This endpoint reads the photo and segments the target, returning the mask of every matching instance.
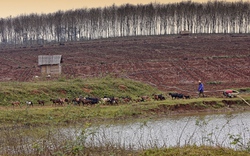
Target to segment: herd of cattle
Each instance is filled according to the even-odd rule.
[[[131,99],[133,98],[127,96],[125,97],[108,97],[104,96],[103,98],[87,97],[84,97],[80,96],[76,98],[74,98],[70,100],[70,98],[58,98],[50,99],[50,101],[52,104],[52,106],[63,106],[64,104],[68,104],[81,105],[87,105],[102,104],[117,105],[120,103],[140,102],[150,101],[151,99],[159,101],[161,100],[165,100],[166,99],[164,95],[162,94],[153,94],[152,97],[148,96],[137,96],[139,97],[135,99]],[[190,99],[190,97],[191,96],[178,93],[169,93],[168,95],[173,99]],[[19,101],[15,101],[10,104],[14,107],[15,106],[21,106],[21,102]],[[44,100],[37,100],[37,104],[38,104],[42,106],[46,105]],[[34,106],[34,103],[31,101],[25,101],[25,104],[28,106]]]

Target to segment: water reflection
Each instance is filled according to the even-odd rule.
[[[241,142],[246,145],[250,138],[249,134],[250,112],[245,113],[228,115],[217,115],[195,116],[172,118],[164,118],[162,119],[144,122],[137,122],[133,123],[121,124],[103,125],[89,128],[88,131],[92,133],[87,135],[87,142],[93,145],[100,146],[106,144],[135,149],[143,149],[155,147],[165,147],[189,145],[208,145],[215,146],[217,145],[225,147],[236,148],[240,148],[233,144],[234,139],[238,139],[238,143],[237,141],[236,144]]]

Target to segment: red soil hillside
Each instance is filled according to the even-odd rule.
[[[24,81],[31,81],[35,75],[40,75],[40,69],[38,66],[38,55],[63,55],[62,72],[64,76],[77,77],[100,77],[109,74],[119,77],[123,77],[141,81],[156,86],[163,91],[176,91],[191,94],[196,94],[197,84],[198,80],[203,81],[207,94],[216,93],[217,90],[232,88],[243,88],[250,87],[250,35],[225,35],[200,35],[180,36],[176,35],[172,36],[157,36],[137,37],[115,38],[95,40],[80,42],[29,47],[9,48],[1,47],[0,52],[0,81],[7,81],[11,80]]]

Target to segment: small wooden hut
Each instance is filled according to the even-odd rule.
[[[190,35],[190,32],[186,30],[182,31],[180,31],[180,35],[182,36],[186,36]]]
[[[38,58],[38,66],[39,66],[41,70],[41,74],[44,75],[57,75],[61,74],[61,71],[62,55],[39,55]]]

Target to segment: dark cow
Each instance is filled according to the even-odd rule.
[[[55,105],[56,107],[57,104],[63,106],[63,100],[61,99],[51,99],[49,100],[53,102],[52,106]]]
[[[172,98],[173,99],[183,99],[184,97],[184,95],[183,94],[175,93],[169,93],[169,94]]]
[[[190,99],[191,98],[190,95],[184,95],[185,100],[186,99]]]
[[[109,102],[111,105],[115,105],[114,104],[118,105],[118,103],[119,99],[115,97],[111,97]]]
[[[81,96],[78,98],[74,98],[72,101],[73,104],[81,106],[79,105],[82,103],[84,105],[92,104],[96,104],[99,103],[99,99],[97,98],[85,97],[81,97]]]
[[[165,100],[165,98],[162,94],[156,95],[158,94],[153,94],[153,99],[156,100]]]
[[[84,107],[84,105],[88,105],[93,104],[93,101],[92,100],[87,98],[83,98],[82,100],[81,98],[81,101],[83,105]]]
[[[44,100],[37,100],[38,104],[44,106],[44,102],[45,104]]]
[[[98,98],[86,97],[82,99],[89,102],[87,103],[94,104],[98,104],[99,103],[99,99]]]

